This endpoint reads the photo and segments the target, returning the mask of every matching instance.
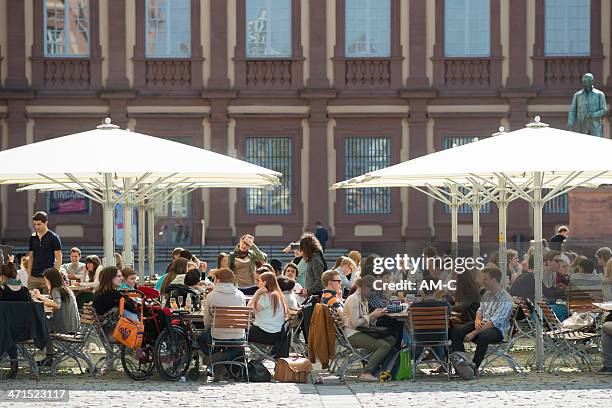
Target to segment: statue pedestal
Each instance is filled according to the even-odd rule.
[[[608,240],[612,239],[612,186],[607,186],[596,189],[578,188],[569,192],[569,201],[570,239],[573,241]]]

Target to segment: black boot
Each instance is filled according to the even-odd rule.
[[[11,361],[10,364],[10,369],[9,373],[6,378],[9,379],[15,379],[18,371],[18,362],[16,361]]]

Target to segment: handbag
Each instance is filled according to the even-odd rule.
[[[250,382],[270,382],[272,377],[269,371],[261,361],[253,360],[248,362],[248,378]]]
[[[113,338],[118,342],[131,349],[140,349],[143,341],[144,331],[143,308],[140,308],[140,320],[136,321],[124,316],[125,297],[121,297],[119,304],[119,319],[113,332]]]
[[[275,368],[274,377],[275,381],[290,383],[307,383],[309,376],[313,369],[312,363],[308,359],[299,357],[292,357],[290,358],[281,358],[277,359]]]
[[[578,330],[585,329],[595,325],[595,318],[591,314],[587,312],[580,313],[575,312],[561,323],[562,327],[567,329]]]

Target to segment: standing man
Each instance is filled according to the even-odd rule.
[[[568,121],[567,125],[569,130],[573,130],[577,132],[594,136],[602,136],[602,119],[607,113],[607,108],[606,99],[604,93],[593,86],[594,80],[594,76],[590,73],[585,73],[582,79],[583,89],[575,93],[572,100],[570,110],[568,114]]]
[[[560,226],[557,231],[557,234],[550,238],[550,249],[560,251],[562,250],[562,246],[564,242],[568,237],[569,233],[569,228],[566,226]]]
[[[316,227],[315,236],[319,241],[322,247],[322,248],[324,252],[326,248],[326,244],[328,240],[328,232],[325,227],[323,227],[322,223],[318,221],[315,224]]]
[[[48,228],[48,217],[45,212],[39,211],[33,215],[33,224],[35,231],[31,236],[29,242],[29,253],[30,261],[28,265],[28,289],[38,289],[42,293],[47,294],[47,289],[43,275],[44,270],[54,267],[59,270],[62,262],[61,243],[59,236]]]
[[[70,252],[70,263],[63,264],[60,269],[60,272],[70,280],[80,279],[84,277],[83,269],[85,265],[84,263],[80,262],[81,256],[81,252],[79,248],[73,247]]]

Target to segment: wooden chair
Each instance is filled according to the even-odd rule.
[[[591,371],[593,367],[593,361],[588,350],[591,346],[592,341],[596,339],[600,335],[593,333],[588,333],[570,329],[563,328],[560,322],[550,307],[546,302],[538,302],[538,306],[541,311],[543,318],[543,322],[547,325],[550,330],[544,333],[545,341],[550,347],[546,351],[545,358],[550,357],[549,369],[558,373],[559,365],[555,364],[559,360],[572,366],[579,364],[585,365]]]
[[[249,307],[213,307],[212,312],[212,322],[211,335],[212,341],[210,346],[211,350],[211,355],[214,354],[215,349],[242,349],[244,354],[243,361],[231,360],[213,360],[211,364],[211,370],[214,374],[214,367],[219,364],[239,366],[240,368],[244,368],[246,375],[247,382],[249,382],[248,363],[248,333],[250,329],[253,318],[253,308]],[[243,330],[242,337],[228,340],[215,338],[213,334],[220,329],[224,329]]]
[[[413,334],[413,340],[411,343],[411,348],[413,357],[412,378],[416,382],[416,369],[418,365],[425,364],[439,363],[445,370],[447,374],[447,379],[450,380],[450,366],[448,362],[449,350],[451,343],[449,339],[449,311],[447,307],[411,307],[409,313],[411,326]],[[445,350],[445,356],[439,356],[434,349],[442,346]],[[424,359],[428,351],[435,358],[424,361]],[[417,348],[422,349],[417,357]]]
[[[88,372],[92,375],[95,373],[96,369],[86,352],[86,348],[91,341],[91,338],[95,332],[96,316],[95,318],[94,313],[92,306],[84,307],[80,311],[80,322],[81,326],[79,332],[74,334],[66,334],[52,333],[53,342],[58,350],[53,361],[50,372],[54,376],[59,366],[63,361],[73,359],[77,364],[82,374],[83,372],[81,365],[79,361],[80,360],[86,363],[88,368]]]
[[[603,292],[601,289],[593,290],[583,290],[571,289],[567,290],[567,302],[568,316],[571,316],[575,312],[581,313],[584,312],[601,313],[603,310],[593,305],[593,301],[599,303],[603,302]]]
[[[99,360],[96,365],[97,367],[103,360],[105,363],[106,369],[114,369],[115,365],[120,358],[121,345],[108,336],[103,326],[100,318],[93,307],[92,303],[85,303],[81,309],[86,316],[93,316],[94,320],[94,325],[95,331],[105,351],[106,355]]]

